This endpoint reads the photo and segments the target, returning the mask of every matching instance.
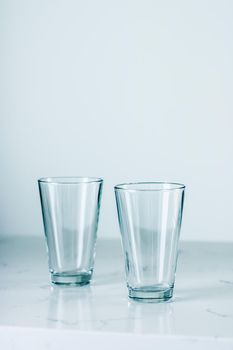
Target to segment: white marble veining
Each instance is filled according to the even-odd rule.
[[[142,348],[141,341],[149,349],[157,345],[161,350],[171,347],[179,349],[206,349],[210,347],[214,349],[233,349],[233,243],[223,243],[183,242],[181,246],[174,295],[172,302],[155,304],[135,302],[128,299],[124,276],[123,258],[119,241],[109,240],[99,240],[97,248],[95,271],[92,284],[84,287],[70,287],[52,286],[49,279],[45,246],[43,238],[32,237],[18,238],[0,238],[0,343],[4,344],[4,349],[25,348],[25,342],[31,347],[34,340],[34,349],[63,349],[62,344],[83,344],[86,349],[95,345],[103,346],[111,343],[112,350],[117,347],[126,348],[132,346],[136,349]]]

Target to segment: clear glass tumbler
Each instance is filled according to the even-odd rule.
[[[182,217],[185,186],[181,184],[171,183],[147,182],[123,184],[115,186],[115,193],[124,254],[127,285],[130,297],[135,299],[157,301],[165,301],[171,298],[173,293],[178,252],[178,246]]]
[[[49,265],[52,282],[58,284],[69,284],[84,285],[90,282],[92,275],[94,264],[95,247],[100,206],[103,180],[98,178],[80,177],[53,177],[51,178],[43,178],[38,180],[41,203],[45,235],[48,249]]]

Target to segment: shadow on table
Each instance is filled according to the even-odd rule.
[[[218,299],[231,298],[232,296],[233,290],[233,286],[229,283],[224,283],[224,281],[220,280],[219,281],[219,285],[216,286],[216,284],[207,286],[201,286],[194,288],[189,287],[185,288],[175,288],[174,293],[174,297],[176,302],[189,301],[211,299]]]
[[[101,274],[95,275],[94,273],[92,283],[93,286],[105,285],[109,285],[121,283],[124,284],[126,283],[124,274],[121,272],[110,272],[112,273]]]

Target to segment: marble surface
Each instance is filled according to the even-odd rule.
[[[5,349],[26,349],[33,346],[34,349],[63,349],[67,344],[71,346],[79,344],[87,349],[95,346],[105,348],[128,348],[133,346],[136,350],[146,345],[148,350],[158,346],[162,349],[167,349],[171,347],[181,349],[206,349],[210,347],[214,349],[233,349],[233,243],[181,242],[175,289],[173,300],[167,303],[147,304],[128,300],[124,276],[123,259],[119,240],[99,240],[97,246],[95,271],[91,285],[82,287],[71,287],[51,286],[49,278],[46,251],[43,237],[11,237],[0,239],[0,345]]]

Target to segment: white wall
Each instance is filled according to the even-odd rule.
[[[119,236],[112,186],[118,182],[141,180],[163,180],[184,182],[187,186],[187,192],[182,235],[183,239],[222,240],[233,240],[233,39],[233,1],[229,0],[166,0],[97,0],[37,0],[0,0],[0,38],[1,42],[0,73],[0,109],[1,115],[0,146],[0,234],[39,234],[43,232],[36,179],[41,176],[72,175],[102,176],[105,180],[101,216],[100,235],[107,237]]]

